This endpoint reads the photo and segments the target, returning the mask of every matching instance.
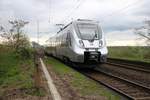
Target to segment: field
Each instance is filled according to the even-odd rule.
[[[108,57],[113,58],[117,58],[124,59],[133,60],[137,61],[150,62],[150,47],[137,47],[123,46],[115,46],[113,47],[108,47],[109,53]]]

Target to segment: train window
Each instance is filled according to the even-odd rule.
[[[59,40],[57,36],[56,39],[56,46],[60,45],[58,44],[59,42]]]
[[[66,40],[67,44],[71,46],[71,35],[70,37],[71,33],[69,30],[67,33],[67,36]]]
[[[63,45],[64,47],[66,44],[66,34],[64,32],[62,37]]]
[[[63,34],[61,34],[60,39],[60,44],[63,48],[64,41],[63,38]]]
[[[88,40],[95,39],[99,39],[101,37],[101,33],[102,33],[97,24],[91,24],[83,23],[79,23],[81,24],[77,24],[78,29],[79,33],[79,36],[83,39]]]

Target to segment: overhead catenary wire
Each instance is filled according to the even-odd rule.
[[[66,17],[59,23],[63,23],[66,22],[70,17],[71,19],[71,15],[72,17],[73,13],[77,11],[77,9],[79,9],[81,5],[82,5],[85,0],[78,0],[78,3],[77,4],[72,10],[68,15],[67,13],[67,17]]]
[[[110,18],[128,9],[129,8],[133,7],[138,3],[140,2],[141,5],[141,3],[140,0],[136,0],[135,2],[130,3],[125,6],[121,8],[116,10],[117,11],[113,11],[112,13],[106,15],[101,18],[102,20],[99,21],[102,23],[106,23],[107,20],[110,16]],[[121,23],[115,23],[115,25],[117,25],[121,26]]]
[[[67,16],[69,16],[80,3],[82,0],[77,0],[76,4],[75,1],[73,4],[76,6],[72,7],[73,8],[69,10],[68,13],[64,13],[66,16],[59,22],[64,22],[62,21],[66,20]]]
[[[64,10],[64,15],[65,15],[67,15],[61,18],[61,20],[59,21],[61,25],[64,19],[65,20],[66,16],[67,16],[69,15],[67,14],[70,14],[76,6],[80,0],[71,0],[74,1],[69,4],[74,4],[75,6],[70,8],[68,11],[68,8],[65,12]]]
[[[129,8],[132,7],[137,3],[139,3],[140,2],[140,0],[137,0],[137,1],[131,3],[126,5],[127,5],[115,11],[112,12],[113,12],[104,16],[102,16],[102,19],[101,22],[103,22],[106,21],[106,20],[108,17],[111,17]],[[71,16],[73,16],[74,13],[79,9],[85,0],[77,0],[77,3],[75,3],[76,4],[75,7],[72,8],[68,14],[65,14],[67,17],[65,17],[64,19],[60,21],[60,23],[65,23],[67,21],[71,20]],[[51,7],[50,7],[50,10],[51,10]],[[51,15],[53,15],[51,14]],[[50,0],[49,0],[50,1]],[[51,16],[52,17],[52,16]],[[52,20],[52,19],[51,20]]]
[[[107,15],[103,16],[101,22],[103,22],[109,17],[115,16],[114,15],[119,13],[131,7],[133,7],[134,4],[135,6],[135,4],[140,2],[140,0],[138,0],[134,2],[129,4],[124,7],[113,12]],[[80,8],[80,7],[85,0],[77,0],[80,1],[74,9],[69,13],[67,17],[66,17],[60,22],[62,23],[67,22],[65,21],[69,20],[70,17],[71,19],[71,17],[76,10]]]
[[[100,21],[102,22],[106,21],[104,20],[107,19],[107,17],[111,17],[114,16],[114,15],[119,13],[131,7],[133,7],[134,4],[135,6],[135,4],[140,2],[142,0],[138,0],[134,2],[129,4],[124,7],[113,12],[109,14],[102,17],[103,20]]]
[[[120,13],[125,10],[129,8],[135,6],[133,5],[137,5],[135,4],[140,2],[141,4],[140,0],[138,0],[132,3],[128,4],[125,6],[115,11],[113,11],[113,12],[102,17],[102,21],[101,19],[100,22],[105,22],[109,16],[110,17],[111,17],[119,13]],[[71,12],[66,15],[68,16],[64,18],[60,23],[64,23],[69,20],[71,20],[71,15],[72,17],[74,12],[75,13],[77,9],[79,9],[82,4],[85,0],[77,0],[78,2],[76,6],[70,11]]]

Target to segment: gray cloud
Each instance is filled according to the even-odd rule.
[[[83,3],[79,0],[28,0],[1,0],[0,3],[0,24],[5,24],[7,20],[16,18],[25,20],[30,21],[30,24],[26,27],[26,31],[27,31],[30,37],[35,38],[36,36],[36,23],[37,19],[39,20],[40,24],[40,30],[44,32],[49,30],[50,34],[50,35],[55,33],[58,29],[54,25],[61,22],[65,19],[64,23],[68,23],[72,19],[70,18],[78,19],[76,18],[94,19],[99,20],[102,25],[104,29],[104,30],[108,35],[110,32],[117,31],[125,31],[130,29],[141,25],[144,19],[149,17],[150,13],[149,8],[150,0],[142,0],[138,2],[130,7],[126,8],[124,8],[126,5],[134,3],[137,0],[84,0]],[[79,9],[75,9],[78,4],[81,2],[81,5],[77,8]],[[49,24],[49,18],[51,18]],[[125,32],[121,33],[125,35]],[[124,9],[120,11],[123,7]],[[67,16],[70,14],[69,18]],[[40,35],[44,35],[44,33],[42,34]]]
[[[134,9],[134,10],[133,14],[137,16],[143,16],[150,17],[150,8],[149,3],[150,5],[150,0],[144,0],[144,3],[142,0],[141,4],[139,1],[140,5],[139,9]]]

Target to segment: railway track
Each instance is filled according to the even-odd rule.
[[[98,66],[93,70],[87,70],[83,69],[82,71],[79,70],[81,73],[94,80],[116,91],[129,98],[129,99],[136,100],[150,100],[150,71],[147,67],[146,70],[144,65],[138,65],[138,68],[135,63],[133,64],[129,63],[120,63],[108,62],[108,63],[100,65],[96,65]],[[78,66],[82,66],[80,65],[75,65]],[[88,64],[87,66],[89,66]],[[103,66],[104,65],[106,66]]]
[[[122,75],[124,74],[121,72],[118,74],[114,74],[116,70],[117,69],[114,69],[115,71],[110,70],[110,71],[107,70],[102,68],[102,65],[93,65],[97,67],[96,68],[91,70],[92,69],[85,69],[87,66],[91,66],[90,65],[86,65],[78,64],[80,65],[76,64],[72,63],[73,64],[68,64],[69,66],[76,67],[75,69],[79,71],[79,72],[92,79],[93,80],[97,81],[99,83],[104,85],[121,94],[129,99],[134,100],[150,100],[150,92],[149,81],[148,83],[144,83],[145,81],[138,82],[140,81],[135,79],[129,78],[130,75],[125,77],[122,77],[126,74]],[[124,68],[119,70],[126,71],[124,73],[130,74],[131,73],[136,75],[139,72],[141,76],[144,72],[145,75],[150,75],[150,73],[147,71],[145,71],[144,66],[139,69],[136,69],[136,67],[137,66],[132,66],[132,64],[125,64],[121,65],[121,63],[117,64],[114,64],[110,67],[113,68],[112,66],[116,66],[116,68]],[[84,68],[84,69],[80,69],[76,69],[77,67]],[[137,77],[137,79],[140,78],[142,77]],[[135,67],[135,68],[129,68],[131,67]],[[107,65],[109,64],[105,64],[103,65]],[[129,72],[126,72],[127,69],[128,71]],[[134,74],[132,73],[134,71]],[[122,70],[125,69],[126,69],[126,70]],[[124,67],[125,66],[127,67]],[[143,83],[145,84],[142,84]]]
[[[116,59],[115,61],[113,60],[115,62],[110,61],[112,62],[109,61],[105,64],[103,65],[105,66],[101,65],[99,66],[101,70],[106,71],[104,72],[110,73],[117,76],[130,80],[131,80],[137,83],[138,84],[140,84],[150,88],[150,71],[147,67],[149,66],[146,66],[142,65],[144,66],[138,65],[136,66],[136,64],[129,64],[126,62],[127,63],[122,62],[120,64],[120,62],[118,63]],[[137,66],[140,66],[140,68],[138,67]]]
[[[117,77],[119,76],[115,76],[111,74],[108,74],[108,73],[95,69],[97,70],[92,70],[92,71],[90,70],[86,71],[88,70],[84,71],[85,70],[80,71],[81,73],[94,80],[114,90],[129,98],[129,99],[136,100],[150,100],[150,89],[146,87],[135,83],[135,82],[127,80],[123,78]]]
[[[142,62],[133,61],[127,60],[118,59],[112,58],[108,58],[108,61],[106,63],[111,65],[115,65],[119,67],[125,67],[123,68],[133,69],[139,71],[147,72],[150,73],[150,63]]]
[[[148,69],[136,67],[134,64],[134,66],[125,64],[121,64],[110,62],[106,62],[106,64],[112,65],[125,68],[130,69],[131,69],[144,72],[146,73],[150,73],[150,70]]]

